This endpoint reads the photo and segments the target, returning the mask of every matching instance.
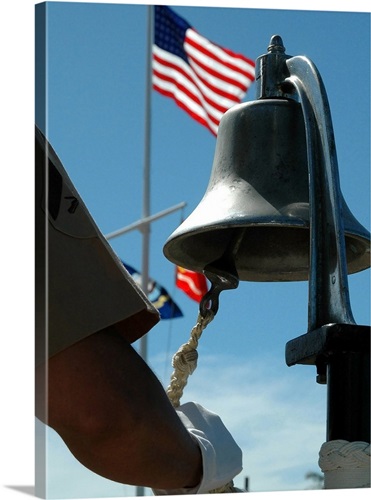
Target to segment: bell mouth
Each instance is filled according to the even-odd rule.
[[[298,219],[297,225],[283,226],[282,222],[278,225],[262,221],[247,226],[235,257],[234,261],[239,280],[244,281],[271,282],[294,281],[304,281],[309,279],[309,259],[310,237],[309,226]],[[233,227],[204,227],[182,233],[178,232],[169,238],[164,247],[164,253],[167,258],[174,263],[191,270],[202,273],[208,264],[221,259],[237,227],[244,227],[235,223]],[[345,234],[346,254],[349,274],[361,271],[370,267],[370,257],[369,240],[364,239],[363,235]]]

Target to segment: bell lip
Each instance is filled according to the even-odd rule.
[[[182,267],[198,272],[203,272],[203,262],[198,267],[186,261],[183,257],[178,255],[173,250],[175,245],[179,246],[183,240],[202,234],[216,231],[240,228],[265,227],[279,227],[295,229],[309,230],[309,223],[303,220],[291,217],[287,217],[287,223],[282,223],[282,218],[278,221],[273,221],[272,219],[248,221],[244,220],[238,221],[235,219],[229,223],[225,220],[219,223],[215,223],[211,225],[195,227],[190,230],[182,225],[171,234],[165,243],[163,249],[164,256],[171,262]],[[350,245],[352,240],[360,242],[363,247],[363,252],[359,258],[348,260],[348,274],[354,274],[366,270],[371,267],[370,252],[370,234],[360,223],[358,232],[344,230],[345,239]],[[286,270],[281,272],[277,271],[272,280],[272,273],[268,272],[251,270],[251,272],[245,271],[242,274],[251,274],[252,277],[247,279],[241,279],[242,281],[269,282],[307,281],[309,270],[307,266],[290,272]]]
[[[280,217],[280,221],[276,221],[270,217],[255,217],[254,220],[249,221],[246,217],[238,219],[238,216],[233,216],[233,218],[227,219],[203,226],[195,226],[191,229],[188,229],[187,219],[169,236],[164,245],[163,252],[166,258],[172,262],[177,263],[171,256],[170,251],[173,244],[183,239],[205,233],[227,229],[261,227],[263,226],[268,227],[291,227],[309,229],[309,225],[307,221],[300,219],[287,216],[286,223],[281,221],[285,219]]]

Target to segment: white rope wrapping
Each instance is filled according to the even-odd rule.
[[[204,317],[199,313],[196,324],[192,329],[188,342],[180,346],[180,347],[173,357],[172,364],[174,370],[171,376],[170,383],[166,391],[168,397],[174,408],[177,408],[180,404],[180,400],[189,377],[195,370],[197,366],[198,353],[197,351],[198,343],[203,331],[213,319],[214,315],[213,311],[209,309]],[[219,488],[209,491],[209,493],[230,493],[241,492],[243,491],[235,487],[232,480],[229,483]]]
[[[351,442],[344,440],[333,440],[323,444],[319,453],[319,465],[324,475],[324,485],[325,489],[358,488],[365,488],[370,487],[370,444],[368,443],[359,441]]]

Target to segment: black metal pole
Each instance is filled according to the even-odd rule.
[[[324,86],[318,71],[312,62],[302,56],[286,60],[290,75],[286,82],[291,84],[299,96],[302,104],[306,132],[310,196],[310,209],[311,239],[309,289],[308,330],[313,333],[311,338],[322,334],[324,343],[316,353],[315,362],[321,371],[319,381],[323,382],[324,376],[323,370],[325,366],[328,389],[327,414],[327,440],[370,441],[370,328],[356,325],[351,309],[348,288],[346,250],[342,213],[342,204],[335,143],[329,104]],[[331,328],[323,327],[332,324]]]
[[[327,441],[341,439],[349,441],[359,441],[370,442],[370,335],[371,331],[370,326],[343,324],[330,324],[305,334],[288,342],[286,346],[286,362],[290,367],[296,364],[317,365],[317,382],[327,385]]]
[[[346,440],[351,442],[356,441],[370,442],[370,352],[349,352],[339,352],[330,356],[327,368],[327,392],[328,396],[327,417],[327,441],[341,439]],[[353,334],[357,335],[356,330]]]

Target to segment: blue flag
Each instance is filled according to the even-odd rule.
[[[171,298],[166,289],[153,280],[149,279],[149,289],[148,298],[152,303],[158,310],[162,319],[171,319],[181,317],[184,315],[177,305]],[[133,278],[136,283],[141,287],[141,274],[136,270],[132,267],[121,261],[129,273]]]

